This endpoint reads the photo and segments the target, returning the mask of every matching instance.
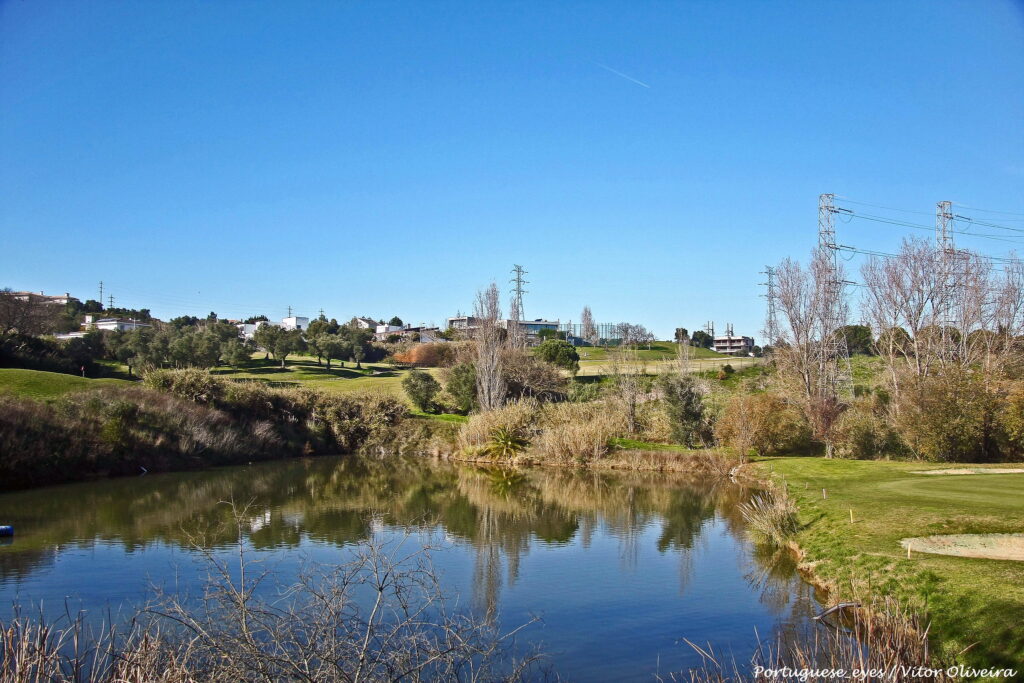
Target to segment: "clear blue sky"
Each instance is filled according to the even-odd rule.
[[[804,258],[816,240],[817,196],[822,192],[926,213],[906,216],[928,225],[937,200],[1021,214],[985,214],[1024,228],[1024,3],[1005,0],[954,2],[401,2],[64,2],[0,1],[0,286],[96,297],[101,278],[118,305],[148,306],[160,317],[215,311],[225,318],[261,313],[279,319],[290,304],[301,314],[400,316],[408,322],[435,321],[471,308],[474,291],[496,279],[504,290],[514,262],[529,269],[526,316],[577,320],[586,303],[599,321],[641,322],[665,338],[677,324],[693,329],[710,319],[760,337],[763,309],[760,269],[790,254]],[[910,229],[855,221],[840,225],[839,242],[888,250]],[[965,238],[963,244],[1002,254],[1014,244]]]

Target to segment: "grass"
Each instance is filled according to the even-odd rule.
[[[128,385],[131,383],[120,379],[92,379],[60,373],[23,369],[1,368],[0,373],[0,393],[39,400],[54,399],[69,393],[90,390],[107,386]]]
[[[642,360],[654,361],[676,359],[678,352],[678,346],[675,342],[662,341],[650,343],[650,348],[645,345],[640,345],[636,351],[637,357]],[[608,349],[601,347],[577,347],[581,360],[590,360],[603,361],[608,358],[609,351],[614,353],[615,347]],[[691,347],[691,359],[729,358],[730,357],[704,348]]]
[[[692,360],[690,364],[694,371],[716,371],[724,365],[729,364],[736,370],[759,364],[762,360],[758,358],[739,358],[717,355],[713,358],[701,358]],[[608,360],[593,360],[581,359],[578,377],[599,376],[607,375],[610,371]],[[673,368],[677,365],[675,360],[643,360],[643,367],[647,374],[655,375],[666,369]]]
[[[901,538],[938,534],[1019,532],[1024,526],[1024,475],[925,476],[910,472],[935,466],[914,462],[828,460],[821,458],[781,458],[762,460],[757,467],[786,482],[800,509],[800,520],[804,527],[796,538],[816,576],[838,590],[836,597],[867,593],[891,595],[930,613],[933,633],[949,656],[968,650],[962,657],[973,666],[1007,666],[1024,661],[1024,630],[1020,625],[1020,614],[1024,613],[1024,563],[912,553],[911,559],[899,544]]]
[[[300,386],[332,392],[346,392],[360,390],[377,390],[404,398],[401,382],[409,370],[395,369],[383,363],[362,363],[362,369],[356,369],[350,361],[343,369],[333,360],[331,369],[327,371],[326,364],[318,365],[315,358],[302,355],[288,355],[286,367],[282,369],[279,362],[272,360],[264,360],[261,352],[243,368],[220,367],[211,370],[211,374],[229,379],[252,380],[267,382],[274,386]]]

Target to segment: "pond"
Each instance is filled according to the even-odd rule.
[[[0,523],[16,526],[14,542],[0,547],[0,618],[9,619],[17,604],[56,618],[68,611],[99,620],[130,613],[149,599],[155,586],[193,593],[201,587],[203,568],[196,538],[224,553],[236,552],[238,535],[227,500],[247,505],[242,526],[242,547],[286,584],[305,563],[337,564],[366,539],[421,538],[428,533],[441,546],[430,553],[445,591],[468,609],[495,618],[506,631],[540,617],[518,635],[518,644],[542,647],[553,670],[569,680],[649,680],[700,665],[701,657],[685,639],[742,664],[748,662],[759,641],[769,643],[806,625],[819,607],[785,555],[756,549],[747,537],[738,505],[753,493],[739,484],[676,475],[531,469],[512,473],[415,459],[371,459],[323,457],[203,471],[84,483],[0,495]]]

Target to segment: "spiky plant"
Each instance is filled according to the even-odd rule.
[[[516,430],[506,426],[502,426],[494,429],[491,434],[491,438],[486,450],[488,454],[494,457],[504,458],[509,459],[525,449],[529,442]]]

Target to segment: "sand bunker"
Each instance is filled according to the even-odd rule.
[[[1024,468],[950,468],[948,469],[939,469],[915,471],[910,472],[916,474],[937,475],[959,475],[982,474],[1009,474],[1020,473],[1024,474]]]
[[[1003,560],[1024,561],[1024,533],[1014,534],[976,534],[942,535],[902,539],[900,543],[905,548],[910,547],[911,552],[915,552],[966,557]]]

